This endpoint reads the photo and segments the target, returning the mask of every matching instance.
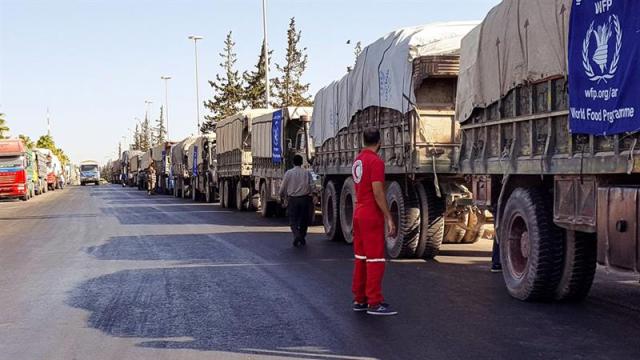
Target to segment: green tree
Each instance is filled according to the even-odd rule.
[[[36,147],[39,148],[49,149],[53,154],[57,156],[63,166],[69,163],[70,159],[64,152],[62,149],[57,147],[53,138],[51,135],[43,135],[36,141]]]
[[[22,134],[18,136],[23,142],[28,149],[32,149],[35,147],[35,143],[27,136]]]
[[[151,148],[152,140],[153,142],[152,135],[152,131],[149,118],[145,114],[145,118],[141,125],[140,136],[140,151],[147,151]]]
[[[133,150],[140,150],[140,146],[141,138],[140,133],[139,124],[136,124],[136,125],[133,137],[134,141],[130,148]]]
[[[4,113],[0,113],[0,139],[5,139],[5,134],[9,132],[10,128],[7,126]]]
[[[274,82],[275,93],[277,101],[273,105],[275,107],[298,106],[312,106],[311,96],[307,94],[309,87],[309,83],[302,83],[302,77],[306,68],[308,59],[305,53],[306,48],[299,49],[299,45],[301,37],[301,32],[296,29],[295,18],[291,18],[287,35],[287,49],[285,57],[285,64],[282,66],[276,63],[276,69],[281,73],[280,77],[273,80]]]
[[[209,132],[215,129],[215,124],[220,120],[237,113],[242,107],[242,102],[244,91],[242,80],[237,70],[235,70],[235,64],[237,60],[237,56],[234,50],[235,43],[232,39],[232,32],[229,32],[225,40],[223,52],[219,54],[222,59],[220,66],[223,70],[223,75],[218,74],[215,81],[209,81],[210,86],[213,88],[213,99],[205,101],[204,106],[211,111],[211,115],[205,115],[205,121],[201,127],[201,132]]]
[[[165,142],[166,142],[167,138],[165,122],[164,117],[164,110],[162,105],[160,108],[160,113],[159,117],[156,122],[156,124],[155,133],[153,141],[154,146],[159,145]]]
[[[243,79],[245,84],[243,100],[249,108],[266,108],[266,100],[265,96],[266,92],[266,87],[265,78],[266,72],[265,66],[266,62],[265,53],[265,47],[263,42],[258,62],[255,66],[255,70],[250,72],[246,71],[243,74]],[[271,58],[273,51],[269,51],[269,58]]]

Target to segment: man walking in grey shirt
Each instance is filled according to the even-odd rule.
[[[297,247],[306,245],[306,236],[310,218],[309,214],[313,205],[311,196],[312,188],[312,176],[310,172],[302,168],[304,158],[300,155],[295,155],[293,161],[294,167],[286,172],[280,188],[280,195],[281,199],[287,199],[288,204],[287,208],[291,229],[294,236],[293,246]]]

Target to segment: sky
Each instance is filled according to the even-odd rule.
[[[12,135],[25,134],[35,139],[47,132],[47,109],[49,113],[52,137],[75,163],[91,158],[102,163],[117,157],[118,142],[130,143],[137,119],[143,119],[147,110],[152,119],[157,119],[160,106],[165,103],[163,75],[171,75],[168,85],[169,132],[170,139],[179,140],[196,132],[196,111],[194,47],[188,36],[194,34],[205,37],[198,44],[200,102],[213,96],[208,82],[220,71],[220,54],[227,31],[232,31],[238,57],[237,67],[240,71],[253,69],[258,58],[262,37],[261,0],[9,0],[0,0],[0,113],[4,113]],[[344,75],[347,67],[354,62],[353,45],[360,40],[365,45],[398,28],[444,21],[481,20],[499,0],[267,0],[269,46],[274,52],[271,62],[282,64],[289,18],[294,17],[302,33],[301,46],[306,47],[309,60],[304,80],[310,84],[310,94]],[[201,105],[201,114],[207,111]]]

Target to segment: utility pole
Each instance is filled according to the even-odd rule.
[[[47,108],[46,118],[47,122],[47,134],[50,138],[51,134],[50,115],[50,114],[48,106]]]
[[[270,96],[269,67],[269,50],[268,45],[267,22],[267,5],[266,0],[262,0],[263,26],[264,45],[265,69],[265,88],[266,108],[271,109]]]
[[[197,134],[200,134],[200,107],[199,92],[198,69],[198,60],[197,41],[204,38],[201,36],[195,35],[191,35],[187,38],[194,41],[195,64],[195,80],[196,94],[197,126]]]

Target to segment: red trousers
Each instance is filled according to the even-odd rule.
[[[373,213],[364,209],[356,209],[354,216],[353,226],[355,264],[354,268],[352,289],[354,296],[354,300],[359,303],[368,303],[372,308],[383,302],[382,287],[382,281],[384,273],[385,263],[385,235],[384,220],[383,216],[378,213]]]

